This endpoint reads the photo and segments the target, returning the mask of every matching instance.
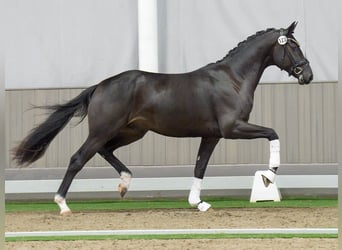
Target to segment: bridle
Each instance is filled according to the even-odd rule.
[[[305,66],[309,64],[309,62],[305,57],[299,61],[297,63],[295,60],[292,55],[289,51],[286,45],[284,47],[285,53],[288,57],[290,61],[292,66],[291,66],[289,75],[298,76],[301,74]],[[286,38],[289,40],[295,43],[299,48],[299,44],[298,41],[293,38]]]
[[[298,41],[296,39],[283,35],[283,30],[281,30],[280,35],[278,39],[278,44],[284,47],[284,53],[283,60],[285,60],[285,55],[287,55],[289,59],[292,66],[290,67],[289,76],[299,77],[300,75],[303,71],[304,67],[308,65],[310,63],[309,62],[305,57],[299,61],[297,63],[296,61],[293,57],[286,45],[288,44],[288,41],[294,42],[299,48],[300,46],[300,45]]]

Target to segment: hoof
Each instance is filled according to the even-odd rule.
[[[123,198],[127,192],[128,191],[127,187],[125,187],[120,183],[118,186],[118,190],[120,194],[121,198]]]
[[[211,207],[211,205],[209,203],[202,201],[197,205],[197,209],[198,207],[199,211],[204,212],[208,211]]]
[[[276,176],[275,172],[271,170],[267,170],[262,173],[262,176],[263,182],[266,188],[272,183],[274,183]]]
[[[62,216],[68,216],[72,214],[71,210],[63,210],[65,211],[61,211],[60,214]]]
[[[206,212],[211,213],[209,212],[214,212],[214,210],[211,206]]]

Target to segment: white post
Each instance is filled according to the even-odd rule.
[[[157,0],[138,0],[138,24],[139,36],[138,41],[139,49],[139,69],[141,70],[153,72],[158,72],[158,35],[157,4]]]
[[[336,86],[336,105],[335,103],[336,124],[335,128],[337,133],[335,134],[336,138],[337,160],[339,168],[338,175],[338,191],[339,211],[341,211],[342,205],[342,130],[341,132],[342,124],[342,115],[340,109],[342,106],[342,50],[342,26],[339,26],[339,64],[338,62],[339,70],[339,77],[338,82]],[[339,215],[339,243],[341,247],[342,241],[342,217],[340,212]],[[339,10],[342,10],[342,5],[339,0]]]
[[[0,249],[5,249],[5,208],[5,178],[4,178],[7,161],[6,161],[8,153],[5,148],[5,89],[5,61],[4,57],[5,53],[4,48],[5,48],[3,39],[1,39],[0,44]],[[3,21],[4,11],[0,11],[1,12],[0,17],[0,26],[1,26],[0,30],[4,30],[5,26]]]

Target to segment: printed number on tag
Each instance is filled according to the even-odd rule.
[[[282,37],[281,35],[278,39],[278,43],[281,45],[285,45],[287,42],[287,37],[282,35]]]

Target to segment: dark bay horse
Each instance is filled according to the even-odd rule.
[[[86,89],[78,96],[67,103],[48,107],[52,112],[47,120],[32,130],[30,134],[14,149],[14,158],[19,165],[31,164],[42,156],[50,143],[74,115],[84,118],[88,114],[89,134],[85,142],[71,158],[68,168],[54,200],[61,207],[61,214],[71,213],[65,198],[72,181],[88,160],[98,153],[112,165],[121,176],[119,191],[122,197],[127,192],[132,176],[131,171],[112,154],[117,148],[131,143],[142,138],[148,130],[167,136],[178,137],[202,137],[194,172],[194,178],[189,197],[189,203],[202,211],[206,211],[211,205],[200,200],[201,185],[209,159],[215,147],[220,139],[243,139],[266,138],[270,143],[270,154],[269,169],[263,177],[265,185],[273,182],[280,163],[280,145],[277,133],[272,129],[248,123],[253,104],[254,92],[265,69],[271,65],[275,65],[297,79],[300,84],[307,84],[314,78],[308,61],[303,54],[293,33],[297,23],[293,22],[287,29],[267,29],[249,37],[232,50],[221,60],[188,73],[180,74],[165,74],[145,72],[136,70],[124,72]]]

